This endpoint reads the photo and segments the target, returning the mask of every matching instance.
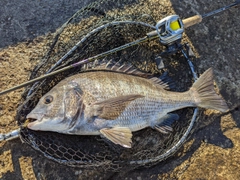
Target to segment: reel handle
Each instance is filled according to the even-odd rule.
[[[191,17],[190,17],[186,19],[183,19],[182,21],[184,25],[184,28],[187,28],[193,25],[200,23],[202,20],[202,16],[200,15],[196,15]]]

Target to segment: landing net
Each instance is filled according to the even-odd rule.
[[[165,17],[167,12],[165,1],[153,1],[121,0],[101,0],[88,5],[80,10],[75,14],[60,28],[56,32],[54,37],[50,39],[48,44],[49,50],[42,58],[40,62],[33,70],[30,79],[32,79],[90,57],[112,49],[133,41],[143,37],[149,32],[154,30],[154,27],[157,21]],[[128,149],[106,143],[100,136],[83,136],[67,135],[51,132],[39,132],[30,130],[26,128],[22,128],[20,134],[21,139],[25,142],[48,158],[65,165],[86,168],[100,168],[105,170],[118,171],[126,169],[132,169],[142,166],[151,166],[167,158],[178,150],[186,139],[188,134],[192,127],[191,123],[196,118],[193,114],[194,109],[190,108],[177,111],[180,117],[179,121],[173,124],[173,134],[165,135],[149,128],[133,133],[133,141],[132,148]],[[156,67],[155,58],[164,50],[157,39],[153,41],[139,44],[111,54],[105,57],[100,58],[99,61],[113,59],[117,61],[130,63],[140,70],[159,76],[167,70],[169,75],[176,83],[176,85],[173,91],[185,91],[192,85],[193,81],[191,72],[186,61],[182,55],[174,55],[167,57],[164,61],[165,67],[160,70]],[[84,67],[80,66],[48,78],[31,86],[27,87],[23,95],[22,104],[18,107],[17,119],[20,126],[26,121],[26,116],[36,105],[39,99],[60,81],[66,77],[82,72]],[[88,66],[92,66],[91,62]]]

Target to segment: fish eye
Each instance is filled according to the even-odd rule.
[[[53,96],[49,95],[44,98],[44,103],[47,104],[51,103],[53,100]]]

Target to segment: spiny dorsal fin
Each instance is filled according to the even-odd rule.
[[[126,64],[127,63],[120,65],[120,63],[118,62],[114,62],[111,60],[107,61],[103,61],[99,62],[100,61],[95,61],[94,63],[82,66],[84,71],[92,70],[90,71],[97,70],[95,71],[105,70],[117,72],[119,72],[131,75],[139,76],[145,78],[149,78],[154,77],[150,74],[145,72],[143,72],[139,70],[134,67],[132,66],[134,65]]]
[[[151,74],[144,72],[141,71],[137,69],[130,64],[122,64],[121,66],[119,62],[115,63],[111,61],[110,61],[106,64],[105,69],[110,69],[111,71],[120,72],[131,75],[134,75],[146,78],[151,78],[152,76]]]
[[[149,79],[155,84],[159,86],[164,89],[169,90],[173,84],[169,77],[167,77],[167,73],[165,72],[160,78],[154,77],[153,76],[153,75],[149,73],[143,72],[137,69],[130,64],[122,64],[121,66],[119,62],[115,62],[112,60],[107,61],[105,60],[101,61],[96,60],[92,65],[87,65],[85,66],[85,70],[97,70],[95,71],[106,70],[115,72],[119,72],[131,75],[139,76],[145,78]]]

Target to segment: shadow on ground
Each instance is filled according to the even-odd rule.
[[[91,179],[141,179],[150,179],[165,178],[160,174],[170,174],[177,167],[192,157],[199,148],[202,143],[212,144],[223,149],[227,149],[235,147],[232,140],[225,136],[223,133],[229,129],[225,128],[224,131],[221,125],[223,115],[206,115],[201,113],[198,121],[195,125],[194,131],[186,144],[191,144],[187,147],[182,147],[177,154],[158,164],[149,168],[143,168],[123,173],[83,171],[81,169],[64,166],[47,159],[33,149],[17,140],[6,142],[0,150],[0,155],[5,151],[11,151],[13,171],[3,174],[2,179],[24,179],[29,171],[23,172],[22,169],[27,169],[27,165],[22,167],[19,160],[22,157],[31,157],[32,170],[36,178],[41,179],[72,179],[82,179],[86,178]],[[200,56],[195,63],[198,67],[200,73],[211,66],[217,74],[217,84],[220,85],[220,92],[227,101],[231,110],[233,109],[230,114],[240,129],[239,104],[239,96],[233,82],[237,82],[239,76],[237,69],[240,69],[238,48],[239,49],[239,23],[240,11],[232,10],[216,17],[207,19],[202,23],[186,30],[186,34],[190,39],[196,50]],[[64,1],[42,1],[30,2],[27,7],[24,1],[17,2],[15,1],[7,2],[2,1],[2,6],[0,6],[0,12],[5,12],[0,18],[1,25],[0,38],[0,48],[30,39],[30,41],[34,38],[49,32],[53,32],[81,7],[92,1],[72,1],[67,3]],[[185,18],[194,15],[198,13],[202,14],[229,4],[227,0],[220,2],[209,2],[206,0],[200,2],[190,1],[182,2],[184,1],[171,0],[174,9],[176,13]]]

